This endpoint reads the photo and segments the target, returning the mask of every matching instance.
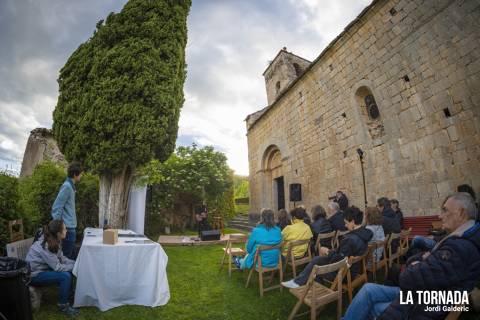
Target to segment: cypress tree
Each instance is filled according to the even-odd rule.
[[[118,14],[111,13],[104,21],[98,22],[93,36],[77,48],[60,72],[58,101],[53,114],[53,132],[61,150],[69,161],[80,161],[88,169],[100,175],[99,222],[107,218],[110,226],[122,228],[126,226],[128,198],[136,169],[155,158],[164,161],[173,152],[177,135],[180,110],[184,100],[183,87],[186,76],[185,49],[187,38],[187,28],[186,23],[191,0],[130,0]]]

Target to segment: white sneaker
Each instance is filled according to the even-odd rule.
[[[281,285],[285,287],[294,289],[299,287],[301,286],[297,284],[294,280],[294,279],[284,282],[282,282]]]

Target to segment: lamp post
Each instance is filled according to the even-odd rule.
[[[364,193],[364,198],[365,208],[366,208],[368,203],[367,202],[366,190],[366,186],[364,170],[364,165],[363,167],[364,161],[364,157],[363,159],[364,154],[363,150],[360,148],[358,148],[357,151],[361,165],[362,176]]]

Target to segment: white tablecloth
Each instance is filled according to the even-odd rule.
[[[84,232],[84,239],[72,273],[77,277],[74,305],[75,307],[88,306],[95,306],[104,311],[122,305],[141,305],[154,307],[166,304],[170,296],[166,270],[168,258],[160,244],[154,242],[148,243],[130,243],[130,241],[147,240],[146,238],[119,237],[119,242],[115,245],[103,245],[103,229],[86,228]],[[127,230],[120,230],[118,234],[134,232]]]

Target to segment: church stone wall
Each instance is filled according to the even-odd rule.
[[[397,198],[406,216],[437,214],[443,198],[453,191],[458,184],[468,183],[480,192],[480,13],[478,0],[445,0],[431,1],[409,0],[378,1],[312,64],[310,69],[251,126],[247,132],[249,153],[251,212],[259,212],[262,207],[277,207],[271,196],[272,184],[264,164],[265,151],[274,144],[281,153],[287,208],[293,208],[293,203],[288,201],[288,184],[302,183],[303,204],[308,208],[316,204],[326,205],[329,197],[337,190],[345,190],[352,204],[363,207],[363,186],[359,159],[356,150],[360,147],[365,153],[365,166],[366,186],[369,205],[375,205],[376,198],[383,196]],[[366,90],[374,95],[380,114],[377,126],[382,130],[372,133],[371,124],[359,93]]]

